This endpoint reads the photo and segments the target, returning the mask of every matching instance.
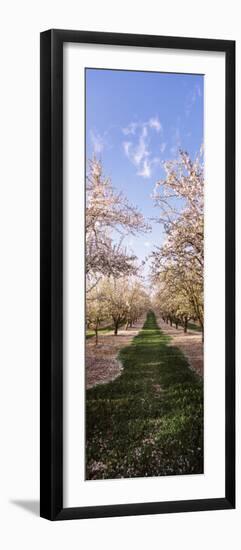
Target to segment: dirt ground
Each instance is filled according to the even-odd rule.
[[[121,373],[122,367],[121,362],[117,360],[118,353],[121,348],[126,346],[130,343],[134,336],[136,336],[144,324],[145,317],[143,317],[131,328],[126,329],[122,327],[118,332],[117,336],[113,335],[113,331],[99,336],[99,341],[97,345],[95,343],[95,339],[94,337],[87,340],[86,345],[86,389],[90,388],[97,384],[106,383],[112,381]]]
[[[165,334],[169,335],[172,339],[169,345],[178,347],[184,354],[188,360],[190,367],[194,370],[201,376],[203,376],[203,346],[201,333],[188,329],[187,333],[183,333],[183,327],[179,327],[177,330],[174,326],[172,327],[168,324],[164,323],[163,319],[157,317],[157,321],[160,328]]]
[[[145,316],[136,323],[134,327],[126,329],[121,327],[116,337],[112,331],[103,335],[99,335],[99,341],[96,346],[94,337],[87,340],[86,345],[86,389],[90,388],[98,384],[106,383],[111,381],[121,374],[122,368],[122,364],[117,358],[120,349],[128,345],[137,334],[144,324]],[[201,376],[203,376],[203,347],[201,334],[191,330],[184,334],[182,327],[176,328],[164,323],[160,317],[157,317],[158,324],[161,330],[172,338],[170,345],[180,348],[188,360],[190,367],[194,370]]]

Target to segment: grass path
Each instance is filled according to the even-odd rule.
[[[188,366],[187,360],[180,350],[170,345],[170,338],[159,329],[153,312],[148,312],[143,328],[127,347],[120,349],[119,358],[123,365],[122,374],[112,382],[87,389],[86,408],[86,454],[87,458],[86,479],[94,479],[203,473],[203,382]]]
[[[171,345],[176,347],[180,349],[184,354],[188,361],[191,367],[199,376],[203,376],[204,364],[202,335],[200,331],[189,330],[185,334],[182,327],[175,328],[175,326],[170,327],[170,324],[166,324],[162,319],[157,317],[157,321],[160,328],[162,332],[170,337]]]

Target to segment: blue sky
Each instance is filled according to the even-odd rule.
[[[123,191],[127,198],[140,209],[146,218],[158,217],[158,212],[151,197],[155,184],[164,174],[162,165],[163,161],[176,158],[179,147],[185,150],[194,158],[203,142],[203,91],[204,79],[202,75],[177,74],[95,69],[86,69],[86,156],[88,161],[94,154],[102,160],[105,175],[110,177],[115,188]],[[140,259],[144,259],[151,251],[155,245],[160,245],[162,238],[161,225],[151,221],[152,232],[140,237],[127,237],[125,244],[129,246]]]

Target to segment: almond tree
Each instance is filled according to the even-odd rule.
[[[190,300],[189,292],[185,290],[185,286],[182,281],[173,278],[173,274],[170,270],[167,274],[164,274],[163,281],[159,283],[157,292],[155,298],[155,306],[161,314],[163,319],[166,323],[170,322],[170,325],[175,324],[177,329],[179,325],[183,325],[184,332],[187,332],[188,321],[195,317],[195,311],[192,303]]]
[[[128,311],[128,302],[126,292],[127,282],[127,278],[118,278],[110,277],[104,279],[103,285],[103,289],[105,297],[106,304],[108,311],[110,317],[112,318],[114,326],[114,334],[117,335],[119,327],[125,322],[127,317]]]
[[[150,301],[147,293],[141,282],[136,279],[130,279],[128,285],[126,289],[127,303],[127,307],[128,309],[126,319],[126,329],[133,326],[133,325],[150,306]]]
[[[87,176],[86,189],[86,260],[87,292],[101,279],[99,278],[104,275],[117,277],[136,273],[137,267],[135,255],[129,254],[123,244],[124,237],[128,234],[134,234],[141,231],[146,231],[149,229],[142,215],[136,207],[132,206],[120,192],[116,192],[112,185],[111,180],[103,175],[102,164],[94,158],[90,163],[90,168]]]
[[[105,302],[109,317],[111,317],[114,325],[114,334],[117,335],[120,326],[126,323],[126,328],[133,325],[137,320],[148,308],[149,302],[147,294],[144,288],[138,279],[131,277],[121,277],[116,278],[112,277],[106,277],[103,281],[102,291],[105,298]]]
[[[160,221],[163,225],[167,238],[161,247],[157,247],[153,254],[152,276],[157,281],[166,281],[171,296],[175,292],[180,303],[180,312],[183,308],[182,316],[185,330],[187,326],[187,319],[192,316],[198,319],[203,332],[203,279],[204,257],[204,199],[203,195],[204,181],[202,153],[193,162],[185,152],[180,151],[180,156],[178,160],[167,162],[164,166],[166,173],[166,177],[157,183],[154,195],[155,203],[160,209]]]
[[[93,329],[95,333],[95,338],[96,346],[98,343],[98,332],[102,322],[106,321],[110,317],[108,313],[106,298],[103,289],[103,285],[97,284],[88,294],[86,302],[86,318],[87,328]]]

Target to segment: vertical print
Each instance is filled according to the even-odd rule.
[[[101,69],[85,69],[86,137],[86,210],[85,215],[86,239],[86,479],[91,480],[196,474],[203,474],[203,418],[204,262],[204,158],[203,127],[204,105],[202,75],[162,73]]]

